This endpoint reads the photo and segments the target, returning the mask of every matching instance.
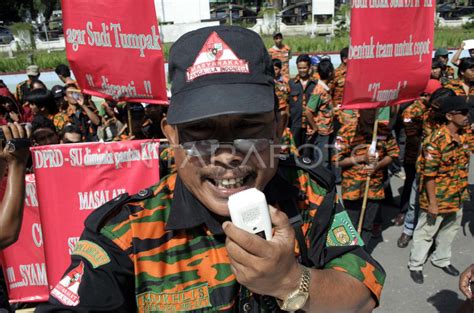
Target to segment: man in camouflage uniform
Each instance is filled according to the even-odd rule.
[[[318,73],[320,77],[310,97],[305,114],[309,125],[307,132],[309,138],[308,143],[313,144],[319,149],[318,153],[311,157],[315,157],[316,161],[321,161],[324,166],[328,167],[329,159],[329,140],[330,136],[333,132],[334,128],[333,124],[334,116],[333,104],[328,83],[334,78],[334,69],[330,60],[322,60],[318,67]]]
[[[33,83],[37,81],[38,81],[43,84],[39,79],[40,75],[39,67],[36,65],[31,65],[27,67],[26,72],[28,79],[24,81],[17,84],[16,89],[16,95],[15,95],[17,100],[20,105],[23,105],[25,101],[25,97],[29,95],[33,89]]]
[[[362,228],[361,236],[366,245],[372,237],[373,224],[380,208],[380,203],[385,197],[383,182],[384,177],[383,173],[383,169],[390,165],[393,159],[398,157],[399,149],[395,139],[388,130],[388,125],[380,125],[378,138],[376,144],[376,154],[370,153],[369,149],[371,145],[373,124],[375,120],[375,110],[360,110],[360,116],[357,122],[348,124],[342,126],[337,135],[336,142],[336,152],[333,158],[334,164],[342,169],[342,197],[345,207],[348,212],[354,225],[358,225],[361,208],[368,175],[370,179],[368,198],[365,216]]]
[[[296,61],[298,71],[298,75],[295,78],[290,80],[289,85],[289,91],[290,121],[289,121],[291,132],[293,135],[297,148],[307,143],[307,130],[310,123],[307,118],[307,105],[313,91],[316,86],[317,82],[311,79],[310,72],[310,57],[306,54],[300,54]],[[300,154],[304,154],[302,150]]]
[[[287,82],[290,78],[289,65],[289,61],[291,58],[291,48],[287,45],[283,43],[283,36],[281,32],[278,32],[273,35],[274,44],[275,45],[268,49],[268,53],[269,53],[272,59],[279,59],[282,63],[282,75]]]
[[[434,240],[436,236],[436,248],[430,257],[433,265],[440,268],[449,275],[458,276],[459,272],[451,263],[451,245],[460,226],[462,215],[462,208],[463,202],[469,199],[467,187],[468,167],[470,156],[469,146],[466,138],[462,131],[469,123],[469,107],[464,97],[444,97],[440,101],[440,113],[437,120],[443,121],[440,127],[425,140],[422,149],[424,161],[422,168],[420,182],[420,199],[419,203],[421,210],[413,236],[413,243],[408,264],[411,278],[417,283],[422,284],[424,280],[422,269]]]
[[[434,58],[434,59],[440,62],[444,65],[444,68],[442,72],[442,77],[446,80],[448,81],[454,79],[455,73],[455,72],[454,68],[448,65],[449,58],[449,54],[452,54],[445,48],[439,48],[435,51]]]
[[[85,230],[72,255],[72,264],[61,281],[52,290],[49,303],[39,308],[37,313],[64,310],[88,312],[164,312],[188,311],[197,312],[279,312],[278,304],[290,311],[365,312],[371,311],[379,299],[384,277],[383,269],[359,247],[359,239],[345,211],[334,203],[335,187],[324,168],[303,170],[300,163],[292,159],[282,160],[272,153],[272,141],[280,137],[285,124],[284,118],[279,115],[274,93],[272,63],[258,34],[240,27],[218,26],[196,30],[181,37],[171,48],[169,63],[172,92],[168,114],[161,124],[173,150],[177,173],[165,177],[156,185],[133,196],[123,195],[96,210],[85,222]],[[228,196],[253,186],[265,192],[274,229],[273,239],[267,240],[238,228],[229,221]],[[293,227],[287,216],[295,217]]]
[[[407,211],[412,185],[415,179],[416,169],[416,162],[419,154],[422,137],[423,123],[423,118],[428,108],[428,102],[432,93],[441,88],[441,84],[438,80],[430,79],[422,95],[401,112],[401,116],[406,135],[406,144],[403,165],[405,171],[406,177],[403,188],[400,201],[400,212],[397,219],[401,220],[400,226],[403,223],[405,215]],[[405,242],[408,244],[407,234],[404,235],[404,240],[398,241],[398,246],[403,247]]]
[[[474,95],[474,58],[465,58],[460,61],[458,72],[458,79],[449,81],[445,86],[445,87],[453,90],[458,96],[462,96],[469,97]]]

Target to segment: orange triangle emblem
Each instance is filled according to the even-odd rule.
[[[229,46],[224,42],[216,32],[212,32],[206,41],[198,54],[192,66],[187,69],[187,82],[192,81],[199,77],[214,74],[232,73],[249,74],[249,69],[248,62],[244,60],[239,59]]]

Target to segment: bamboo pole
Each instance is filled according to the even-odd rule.
[[[366,179],[366,183],[365,188],[363,201],[361,211],[360,213],[358,226],[357,230],[360,235],[361,233],[363,224],[365,216],[366,207],[367,207],[368,194],[370,185],[370,176],[368,175]],[[373,133],[371,145],[375,142],[375,150],[376,148],[376,144],[378,128],[378,115],[379,111],[377,107],[375,114],[375,119],[373,129]]]

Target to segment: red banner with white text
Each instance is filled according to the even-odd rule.
[[[159,142],[150,140],[139,140],[107,143],[86,143],[32,147],[32,151],[43,232],[47,274],[50,289],[56,285],[70,264],[70,256],[84,228],[83,224],[88,215],[95,209],[119,195],[125,193],[133,194],[158,182],[159,178]]]
[[[23,218],[20,234],[18,240],[12,245],[5,249],[1,252],[2,262],[5,280],[8,291],[10,303],[25,302],[40,302],[47,301],[49,294],[44,252],[42,230],[35,184],[35,176],[32,174],[26,175],[25,183],[26,191]]]
[[[347,72],[342,109],[367,109],[399,104],[419,97],[425,88],[430,75],[433,45],[435,1],[430,0],[352,0],[350,41]]]
[[[156,12],[153,0],[122,0],[118,1],[102,0],[91,1],[75,0],[62,0],[62,6],[67,57],[76,79],[83,92],[92,95],[110,99],[161,104],[167,104],[164,60]]]

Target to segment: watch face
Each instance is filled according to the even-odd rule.
[[[308,295],[309,294],[301,293],[300,293],[287,300],[288,302],[288,306],[287,306],[289,310],[297,310],[302,308],[306,302]]]

